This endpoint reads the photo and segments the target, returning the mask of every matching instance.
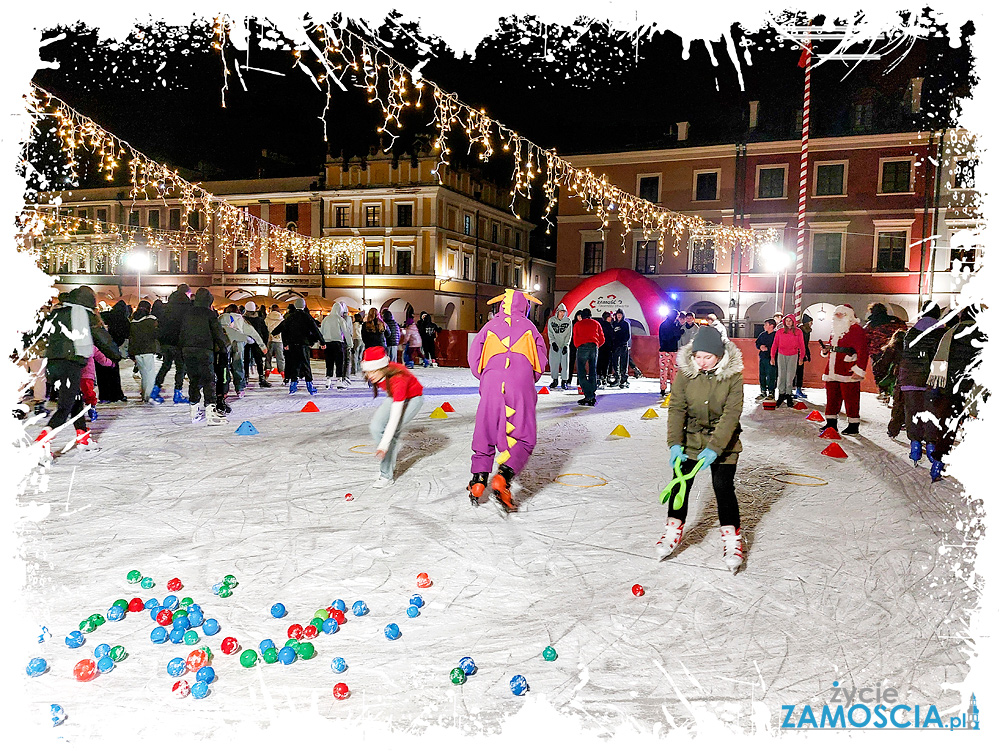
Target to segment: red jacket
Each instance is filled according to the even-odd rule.
[[[823,374],[823,381],[858,382],[864,378],[869,359],[868,338],[863,328],[859,324],[854,324],[840,337],[832,336],[829,344],[824,346],[824,356],[829,357],[829,363]],[[828,352],[827,347],[832,348]]]
[[[573,330],[573,344],[577,349],[584,344],[591,343],[595,344],[599,347],[605,343],[605,339],[602,327],[594,318],[583,319],[575,324]]]

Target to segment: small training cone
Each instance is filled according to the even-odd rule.
[[[318,407],[314,402],[310,400],[303,407],[300,411],[303,412],[318,412],[320,411]]]
[[[454,408],[450,403],[446,401],[441,406],[442,410],[447,413],[451,413],[456,412]]]
[[[810,421],[817,422],[825,422],[826,418],[822,414],[816,410],[814,410],[808,415],[806,419]]]
[[[611,431],[610,436],[625,437],[631,437],[629,433],[623,425],[618,425]]]
[[[831,458],[839,459],[848,458],[846,453],[839,444],[831,442],[821,453],[821,454]]]
[[[280,373],[280,371],[275,367],[270,371],[270,375],[279,375]]]
[[[831,427],[827,427],[827,428],[823,430],[819,437],[832,440],[841,440],[841,436],[835,428]]]
[[[538,391],[538,394],[542,395],[543,394],[549,394],[550,392],[548,388],[544,386]]]
[[[645,411],[641,417],[641,419],[652,419],[658,417],[658,413],[654,409],[650,408]]]
[[[447,417],[447,413],[440,407],[434,409],[430,415],[431,418],[438,418],[438,419]]]
[[[670,396],[669,394],[664,397],[662,402],[660,406],[662,407],[660,408],[665,408],[669,407],[670,400]]]
[[[799,401],[794,404],[794,409],[799,410],[803,410],[807,409],[807,405],[803,402]]]
[[[243,421],[235,431],[235,435],[258,435],[259,431],[254,427],[250,421]]]

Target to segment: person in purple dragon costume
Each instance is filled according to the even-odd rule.
[[[490,305],[501,302],[500,310],[475,336],[469,349],[468,358],[471,371],[480,382],[480,400],[477,410],[472,445],[471,480],[468,487],[472,504],[478,506],[496,457],[499,466],[491,484],[494,496],[506,512],[516,511],[517,507],[511,495],[511,484],[514,476],[523,469],[536,444],[536,397],[535,384],[547,368],[547,348],[539,332],[527,317],[529,301],[539,303],[537,299],[517,290],[507,289],[504,294],[489,301]]]

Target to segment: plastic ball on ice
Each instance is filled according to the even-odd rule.
[[[128,612],[140,612],[144,610],[145,606],[141,598],[135,597],[130,600],[128,604]]]
[[[218,595],[224,585],[221,581],[217,583],[212,585],[212,594]]]
[[[474,661],[471,657],[464,657],[459,661],[459,665],[466,675],[470,676],[475,674],[477,671],[477,667]]]
[[[113,647],[110,653],[110,657],[116,662],[120,662],[126,658],[128,654],[125,648],[120,645],[116,645],[118,646]]]
[[[130,583],[137,583],[141,581],[143,577],[141,573],[137,570],[132,570],[128,572],[126,579]]]
[[[238,586],[238,582],[235,576],[231,574],[228,574],[223,577],[222,583],[232,589]]]
[[[182,608],[188,608],[195,603],[191,597],[185,597],[180,600],[180,604]],[[168,590],[169,588],[169,582],[168,584]]]
[[[186,664],[189,671],[195,672],[202,667],[210,663],[210,658],[207,653],[199,649],[191,652],[187,657]]]
[[[224,584],[219,590],[218,594],[220,598],[229,598],[232,594],[232,589]]]
[[[339,626],[334,618],[329,618],[324,621],[322,625],[322,629],[324,633],[329,634],[335,633],[339,630]]]
[[[94,657],[99,660],[101,658],[109,655],[111,650],[110,645],[102,643],[95,648],[94,653]]]
[[[157,604],[149,609],[150,616],[153,621],[157,621],[158,618],[161,612],[168,611]]]
[[[230,636],[223,639],[221,645],[221,650],[224,654],[229,655],[233,654],[240,650],[240,646],[237,639],[234,637]]]
[[[66,712],[59,704],[52,704],[50,707],[51,718],[54,727],[62,724],[66,717]]]
[[[530,689],[524,676],[520,675],[515,675],[510,681],[510,687],[513,694],[517,696],[522,696]]]
[[[36,677],[46,672],[48,668],[46,660],[42,658],[32,658],[27,665],[26,670],[27,675],[31,677]]]
[[[318,618],[321,622],[329,616],[329,611],[325,608],[321,608],[314,611],[314,616],[311,622],[313,622]]]
[[[303,638],[313,638],[318,635],[319,629],[313,624],[309,624],[311,625],[306,626],[303,632]]]
[[[334,698],[338,700],[344,700],[348,698],[350,694],[350,690],[346,683],[337,683],[333,689]]]
[[[172,692],[175,697],[182,698],[186,698],[191,692],[189,684],[186,680],[179,680],[173,684]]]
[[[557,659],[557,653],[555,649],[551,646],[547,646],[542,652],[542,656],[545,661],[553,661]]]
[[[196,674],[196,679],[207,684],[211,684],[215,679],[216,675],[214,669],[208,665],[199,669]]]
[[[210,691],[208,683],[201,681],[196,681],[191,687],[191,695],[196,699],[201,699],[206,697]]]
[[[112,606],[119,606],[124,610],[128,610],[128,601],[124,599],[120,598],[112,602]]]
[[[388,640],[394,640],[398,639],[401,635],[400,629],[397,624],[393,623],[388,623],[384,628],[384,634]]]
[[[272,639],[263,639],[259,644],[259,648],[262,653],[268,649],[276,647]]]
[[[155,584],[154,580],[150,577],[144,577],[140,582],[140,586],[144,589],[149,589],[154,588]]]
[[[354,500],[354,496],[350,493],[346,493],[345,496],[345,501],[349,502]]]
[[[172,592],[179,591],[183,588],[183,584],[179,578],[172,578],[167,583],[167,589]]]
[[[168,635],[170,641],[175,644],[179,644],[184,643],[186,631],[178,627],[173,627]]]
[[[416,605],[412,605],[407,608],[406,613],[410,618],[414,618],[420,615],[420,610]]]
[[[330,611],[330,617],[334,619],[339,625],[343,625],[346,621],[346,617],[343,611],[335,608]]]
[[[162,644],[166,642],[168,638],[167,630],[161,626],[157,626],[150,632],[150,641],[156,644]]]
[[[84,659],[77,663],[73,670],[73,674],[77,681],[86,682],[94,679],[98,674],[98,669],[97,664],[94,660],[88,659]]]
[[[267,664],[273,664],[278,661],[278,652],[276,648],[272,646],[261,651],[263,661]]]
[[[346,610],[346,606],[345,602],[341,599],[334,599],[331,604],[331,608],[338,610],[342,612]]]
[[[460,685],[465,683],[467,678],[466,674],[462,668],[458,667],[453,669],[450,674],[450,679],[452,683],[456,685]]]
[[[46,627],[42,626],[41,628],[41,632],[38,638],[38,643],[42,643],[51,637],[51,633]]]
[[[303,627],[299,624],[292,624],[287,630],[287,634],[289,638],[300,639],[303,635]]]
[[[424,572],[420,572],[417,577],[417,588],[427,588],[431,586],[432,582],[428,574]]]
[[[201,626],[204,622],[204,614],[199,610],[195,610],[191,609],[188,613],[187,617],[190,627],[196,627]]]
[[[240,662],[243,667],[247,668],[251,668],[257,663],[258,657],[257,653],[251,649],[247,649],[242,652],[240,656]]]
[[[186,659],[179,657],[177,657],[170,660],[167,665],[167,673],[172,677],[179,677],[185,674],[187,671]]]
[[[424,603],[423,597],[418,594],[414,594],[410,599],[410,604],[419,608],[423,608]]]
[[[289,665],[296,661],[297,655],[295,651],[292,647],[286,646],[281,649],[278,653],[278,658],[281,663],[285,665]]]
[[[299,640],[292,638],[285,641],[284,646],[288,647],[292,647],[293,649],[297,648],[298,644],[299,644]]]
[[[186,630],[191,627],[189,616],[185,615],[180,616],[175,616],[173,621],[173,625]]]
[[[368,614],[369,610],[365,602],[360,600],[353,603],[352,607],[352,611],[354,615],[360,617]]]
[[[67,646],[71,648],[77,648],[81,646],[85,643],[85,637],[81,631],[76,630],[71,632],[65,639]]]
[[[103,674],[109,672],[115,668],[115,664],[110,656],[105,656],[97,661],[97,667],[100,674]]]
[[[283,617],[287,613],[285,606],[281,603],[276,603],[270,608],[271,615],[275,618],[279,618]]]
[[[155,619],[158,624],[163,626],[167,626],[173,624],[173,614],[168,608],[163,608],[158,611]]]
[[[309,642],[301,642],[295,650],[298,656],[305,660],[312,659],[315,655],[315,648],[313,644]]]
[[[177,610],[179,607],[179,598],[174,595],[169,595],[162,601],[162,606],[171,610]]]
[[[92,633],[96,628],[94,621],[89,618],[80,622],[79,626],[79,630],[83,633]]]
[[[143,602],[143,608],[147,610],[152,610],[160,606],[159,601],[155,598],[150,598]]]
[[[345,671],[348,667],[347,663],[343,658],[339,657],[335,657],[331,662],[331,669],[337,673],[341,673]]]
[[[206,636],[213,636],[218,633],[221,628],[217,620],[209,617],[203,624],[203,630]]]
[[[125,616],[125,609],[118,605],[112,605],[107,612],[107,619],[110,621],[121,621]]]
[[[641,597],[645,594],[644,589],[641,584],[635,584],[632,588],[632,594],[637,597]]]

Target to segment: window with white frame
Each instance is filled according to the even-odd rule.
[[[151,209],[147,211],[147,226],[151,229],[156,230],[160,230],[160,211],[157,209]]]
[[[366,274],[382,274],[382,269],[381,258],[382,254],[381,250],[376,249],[374,250],[366,250]]]
[[[787,166],[757,166],[757,182],[756,199],[773,199],[785,197]]]
[[[812,256],[810,269],[812,273],[839,273],[841,269],[841,263],[844,234],[840,232],[813,232],[812,237]]]
[[[348,205],[339,205],[334,207],[335,216],[334,217],[334,223],[336,228],[349,228],[351,225],[351,220],[350,215],[351,207]]]
[[[639,175],[637,179],[637,190],[639,198],[654,203],[659,203],[660,197],[660,174],[649,174],[647,175]]]
[[[412,274],[412,251],[408,248],[396,249],[396,274],[401,275],[408,275]]]
[[[170,209],[168,215],[169,229],[173,231],[179,231],[181,224],[181,209]]]
[[[906,270],[907,245],[907,230],[890,230],[877,232],[875,272],[902,272]]]
[[[656,240],[638,240],[635,244],[635,271],[642,274],[656,274],[657,268],[657,258],[658,244]]]
[[[879,185],[879,192],[884,194],[899,193],[907,193],[911,191],[912,160],[908,159],[893,160],[885,159],[880,162],[881,171]]]
[[[583,252],[583,268],[582,272],[585,276],[600,273],[604,270],[604,245],[603,241],[596,241],[594,242],[585,242]]]
[[[413,204],[407,203],[405,204],[397,204],[397,220],[396,225],[399,227],[413,227]]]
[[[696,235],[691,237],[690,246],[690,272],[695,274],[702,273],[716,273],[715,264],[715,249],[714,238],[710,236],[702,236]]]
[[[814,166],[814,173],[813,196],[841,196],[846,195],[847,162],[816,162]]]
[[[721,170],[716,169],[714,170],[698,170],[694,172],[693,200],[698,201],[715,201],[719,199],[719,179]]]
[[[522,268],[519,266],[515,266],[513,270],[514,277],[513,280],[513,287],[519,289],[522,285]]]
[[[370,205],[364,207],[365,215],[365,227],[377,227],[381,226],[380,219],[380,207],[376,205]]]

